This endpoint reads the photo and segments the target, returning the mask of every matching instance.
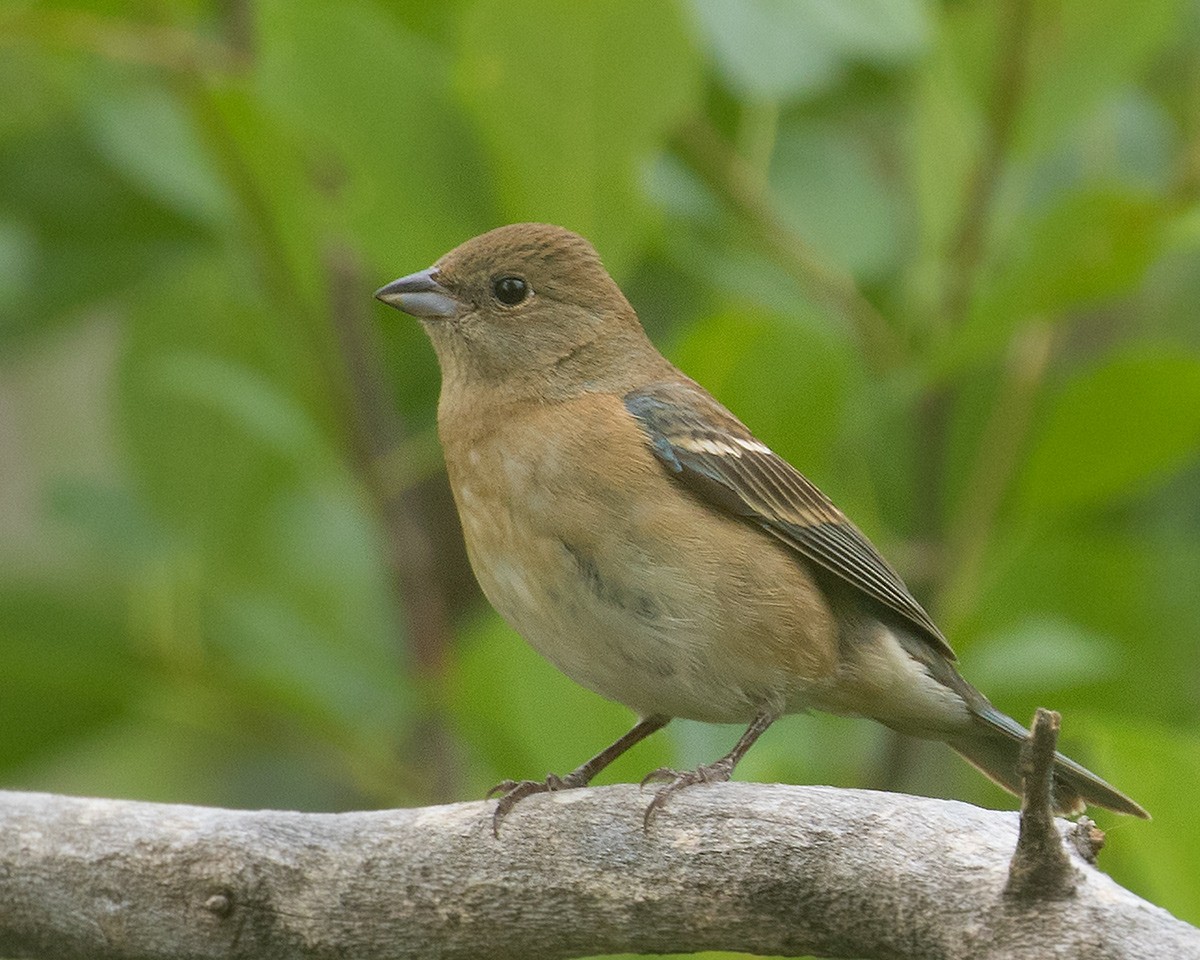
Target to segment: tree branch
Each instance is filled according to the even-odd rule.
[[[1017,835],[1017,816],[952,802],[844,789],[730,783],[693,788],[672,798],[647,835],[641,829],[647,795],[628,785],[530,797],[506,821],[499,839],[492,837],[489,803],[345,814],[253,812],[21,793],[0,793],[0,956],[96,960],[210,958],[471,958],[544,960],[619,951],[658,952],[728,948],[767,954],[905,958],[1147,958],[1200,956],[1200,932],[1125,891],[1069,847],[1077,886],[1068,899],[1017,899],[1003,894]],[[1073,828],[1063,820],[1054,822],[1060,836]]]

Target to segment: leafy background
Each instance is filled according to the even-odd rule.
[[[568,769],[626,728],[630,714],[579,689],[533,655],[481,601],[466,566],[433,432],[438,373],[419,327],[371,301],[370,291],[486,228],[516,220],[558,221],[591,237],[663,348],[845,507],[899,566],[961,652],[964,672],[1017,718],[1044,704],[1065,713],[1064,745],[1152,810],[1151,824],[1097,814],[1111,841],[1101,862],[1122,884],[1200,924],[1200,823],[1192,812],[1200,771],[1200,11],[1197,0],[796,0],[609,0],[567,5],[548,0],[357,0],[333,5],[312,0],[2,0],[0,13],[0,503],[0,785],[198,803],[327,810],[472,799],[498,779]],[[1014,804],[940,746],[911,743],[863,721],[801,716],[778,723],[738,771],[746,779],[851,784]],[[680,722],[621,761],[609,779],[632,779],[661,762],[692,764],[724,752],[736,731]]]

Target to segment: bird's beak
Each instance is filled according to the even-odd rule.
[[[422,319],[451,317],[461,311],[461,305],[449,292],[436,281],[437,269],[432,267],[395,280],[377,290],[374,295],[379,300],[401,311]]]

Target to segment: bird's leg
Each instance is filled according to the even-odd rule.
[[[729,753],[710,764],[702,765],[691,771],[679,771],[664,767],[651,772],[641,782],[642,787],[651,782],[666,782],[665,786],[659,789],[646,809],[644,817],[644,828],[648,831],[652,819],[673,793],[688,786],[701,783],[724,782],[729,780],[736,765],[755,742],[779,716],[774,712],[763,712],[756,717]]]
[[[488,797],[501,793],[493,818],[493,832],[498,838],[500,823],[519,801],[532,794],[584,787],[602,770],[635,745],[667,724],[671,718],[659,715],[653,715],[639,721],[633,728],[609,746],[565,776],[561,776],[551,773],[542,781],[526,780],[504,780],[488,791]]]

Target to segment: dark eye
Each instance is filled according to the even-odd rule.
[[[513,276],[504,276],[493,281],[493,292],[495,296],[502,304],[514,306],[525,300],[529,293],[528,284],[522,278]]]

